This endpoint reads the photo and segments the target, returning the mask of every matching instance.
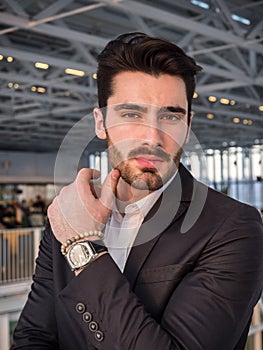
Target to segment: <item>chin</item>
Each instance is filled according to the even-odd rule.
[[[164,183],[162,177],[154,172],[150,171],[144,171],[144,172],[137,175],[131,176],[127,176],[127,173],[122,176],[123,180],[134,188],[139,190],[143,190],[154,191],[162,187]]]

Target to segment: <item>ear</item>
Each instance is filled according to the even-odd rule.
[[[194,116],[194,112],[192,111],[190,115],[188,126],[187,135],[186,134],[186,139],[185,143],[187,144],[188,143],[190,138],[190,134],[192,122],[192,120]]]
[[[104,125],[104,120],[103,115],[101,109],[97,108],[94,108],[93,113],[94,118],[95,122],[95,131],[98,138],[103,139],[105,140],[107,137]]]

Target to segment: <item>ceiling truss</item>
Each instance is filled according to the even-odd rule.
[[[263,113],[262,109],[263,83],[263,1],[227,0],[205,0],[200,2],[208,8],[197,6],[190,0],[161,0],[157,1],[111,0],[92,1],[74,0],[23,0],[3,0],[0,4],[0,53],[3,57],[0,63],[1,98],[0,113],[0,150],[17,150],[45,152],[56,151],[71,127],[87,114],[91,114],[93,107],[97,105],[96,84],[93,75],[96,71],[96,56],[109,40],[124,32],[141,31],[176,42],[205,69],[198,77],[197,88],[198,97],[194,99],[193,107],[195,116],[192,129],[203,148],[221,148],[225,145],[234,144],[246,147],[263,142]],[[85,75],[81,77],[65,74],[66,67],[84,71]],[[48,64],[49,68],[45,70],[35,68],[36,61]],[[229,99],[229,105],[220,103],[221,98]],[[90,133],[94,132],[91,116],[89,122]],[[209,96],[214,96],[217,102],[209,102]],[[248,24],[240,23],[241,19],[248,20]],[[13,57],[13,62],[8,62],[7,57]],[[100,147],[99,141],[94,147]]]

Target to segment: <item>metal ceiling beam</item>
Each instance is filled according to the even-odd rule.
[[[28,61],[32,62],[41,61],[57,67],[64,68],[71,68],[83,70],[87,73],[93,74],[96,70],[97,67],[86,64],[79,62],[68,62],[67,60],[53,57],[45,55],[37,54],[31,52],[0,46],[0,54],[12,56],[19,59]],[[259,78],[253,79],[247,76],[233,72],[228,71],[200,62],[198,63],[203,66],[205,71],[213,75],[223,76],[229,79],[238,79],[238,81],[235,81],[235,87],[239,86],[250,85],[261,85],[261,79]],[[210,88],[214,87],[212,85]]]
[[[251,120],[263,123],[263,117],[260,116],[250,112],[245,112],[237,110],[231,110],[219,108],[214,109],[214,110],[211,108],[203,106],[195,105],[194,107],[194,111],[196,112],[209,113],[213,113],[214,115],[218,115],[230,117],[237,117],[247,119],[251,119]]]
[[[65,68],[70,68],[82,70],[86,72],[87,73],[93,73],[96,71],[96,67],[86,64],[79,62],[70,61],[65,59],[48,56],[40,53],[36,53],[18,49],[12,48],[10,47],[0,46],[0,54],[1,54],[5,56],[12,56],[19,59],[31,62],[35,62],[39,61],[44,62],[50,65],[64,69]]]
[[[56,104],[69,105],[76,105],[81,107],[86,106],[87,109],[88,107],[88,102],[84,103],[79,100],[73,99],[69,97],[55,97],[49,96],[45,94],[33,93],[27,93],[22,91],[12,90],[12,94],[10,94],[10,91],[4,91],[0,89],[0,96],[3,96],[13,98],[18,98],[27,101],[33,101],[31,100],[39,101],[45,103],[47,102]]]
[[[13,0],[4,0],[4,1],[16,14],[25,18],[28,18],[28,15],[20,5],[17,1]]]
[[[85,34],[75,30],[67,29],[59,27],[55,25],[43,24],[38,24],[42,21],[43,22],[44,20],[33,21],[29,21],[21,17],[6,13],[0,13],[0,23],[13,26],[15,28],[19,27],[24,29],[33,31],[51,36],[62,38],[66,40],[72,40],[80,42],[97,47],[97,46],[101,47],[105,46],[108,40],[94,35]],[[0,31],[0,35],[4,33],[7,31]],[[101,6],[104,4],[97,4]],[[85,10],[83,7],[81,10]]]
[[[231,99],[236,101],[236,102],[241,104],[243,105],[247,104],[249,105],[258,107],[261,101],[257,100],[254,99],[247,96],[239,95],[234,93],[228,92],[227,93],[227,97],[224,93],[217,91],[212,91],[212,93],[209,89],[208,91],[203,91],[199,93],[201,94],[199,95],[208,97],[208,96],[212,95],[218,98],[219,99],[222,97],[226,97],[231,100]]]
[[[72,83],[72,78],[66,75],[63,80],[67,82],[60,82],[59,79],[51,79],[49,80],[34,78],[29,75],[26,75],[2,72],[0,70],[0,79],[6,80],[6,82],[21,83],[27,85],[19,87],[24,90],[28,86],[36,85],[38,86],[49,87],[64,90],[70,92],[79,92],[87,94],[95,94],[96,90],[95,85],[92,87],[82,85],[74,83]],[[12,95],[12,89],[9,94]],[[2,84],[2,90],[4,87]],[[77,79],[77,77],[74,78]]]
[[[67,107],[62,107],[45,110],[36,110],[24,113],[18,113],[14,114],[14,118],[17,120],[25,120],[33,118],[38,118],[43,116],[49,116],[52,118],[53,115],[59,116],[64,118],[65,114],[74,112],[87,111],[87,106],[83,106],[82,108],[79,106],[65,106]]]
[[[254,50],[262,54],[263,49],[262,45],[249,43],[248,41],[243,38],[233,34],[227,31],[217,29],[211,26],[198,22],[192,20],[183,16],[176,15],[149,5],[144,4],[130,0],[117,1],[113,0],[101,0],[101,2],[106,3],[111,6],[120,9],[137,14],[137,15],[154,20],[158,22],[163,22],[170,26],[186,30],[188,32],[192,32],[203,35],[203,36],[218,40],[219,42],[223,42],[236,45],[243,48],[248,49]]]
[[[251,79],[249,83],[244,81],[238,81],[236,80],[219,83],[216,83],[206,84],[202,86],[197,87],[197,91],[201,93],[207,91],[213,92],[214,91],[230,89],[240,87],[244,87],[250,85],[257,85],[262,86],[263,82],[263,76],[257,78]]]
[[[254,84],[254,80],[249,76],[245,75],[243,70],[243,74],[241,74],[241,72],[232,71],[220,68],[214,65],[211,65],[198,61],[198,65],[199,63],[203,68],[205,73],[209,73],[211,75],[218,76],[222,78],[238,80],[247,84],[253,85]]]
[[[131,12],[139,16],[168,24],[172,27],[178,28],[218,40],[219,42],[223,42],[235,45],[246,49],[250,49],[260,53],[262,53],[262,45],[254,43],[236,35],[190,19],[147,5],[130,0],[125,0],[117,2],[105,0],[106,1],[100,1],[100,6],[108,5],[125,11]],[[68,40],[73,40],[82,42],[97,47],[104,47],[108,41],[100,37],[83,33],[68,29],[63,28],[53,25],[43,24],[39,21],[28,21],[23,18],[5,13],[0,13],[0,22],[9,25],[43,33],[48,35],[55,36]],[[79,11],[84,10],[81,7]]]
[[[59,0],[52,3],[43,10],[40,12],[35,16],[34,15],[34,20],[37,20],[52,16],[53,15],[57,13],[70,4],[74,0]]]
[[[227,25],[240,37],[244,36],[243,35],[241,30],[238,24],[232,19],[231,14],[224,0],[214,0],[214,1],[218,6],[221,11],[221,14],[225,17]]]

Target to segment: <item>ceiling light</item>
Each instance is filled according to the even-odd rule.
[[[97,73],[93,73],[93,74],[92,76],[95,81],[97,78]]]
[[[65,71],[66,74],[74,75],[79,76],[84,76],[85,74],[85,72],[84,71],[70,68],[66,68]]]
[[[196,92],[195,91],[193,97],[194,99],[198,98],[198,93]]]
[[[236,104],[236,101],[234,100],[230,100],[230,105],[232,105],[232,106]]]
[[[263,105],[262,105],[258,107],[260,111],[263,111]]]
[[[208,99],[210,102],[216,102],[217,101],[217,97],[213,96],[209,96]]]
[[[9,56],[5,59],[10,63],[14,61],[14,58],[10,56]]]
[[[229,104],[230,103],[229,99],[223,98],[221,98],[220,101],[221,104]]]
[[[8,85],[9,88],[12,88],[13,87],[13,83],[11,82],[9,82]]]
[[[3,60],[4,56],[2,55],[0,55],[0,60]]]
[[[36,62],[35,65],[35,67],[41,69],[45,69],[45,70],[49,68],[49,65],[45,63],[40,62]]]
[[[31,91],[36,92],[34,91],[38,91],[37,90],[36,86],[32,86],[31,89]]]
[[[231,14],[231,16],[233,20],[241,23],[246,25],[250,25],[251,23],[252,22],[248,19],[235,14]]]
[[[202,1],[196,0],[191,0],[191,2],[192,4],[200,7],[205,9],[209,9],[209,4],[206,3]]]
[[[46,92],[46,88],[42,87],[38,87],[37,90],[37,92],[41,93],[45,93]]]
[[[253,123],[252,120],[244,119],[243,122],[244,125],[251,125]]]
[[[210,113],[208,113],[207,116],[208,119],[213,119],[214,118],[214,114]]]
[[[19,84],[17,83],[15,83],[14,86],[15,89],[18,89],[19,88]]]
[[[240,118],[236,117],[232,119],[234,123],[239,123],[240,122]]]

